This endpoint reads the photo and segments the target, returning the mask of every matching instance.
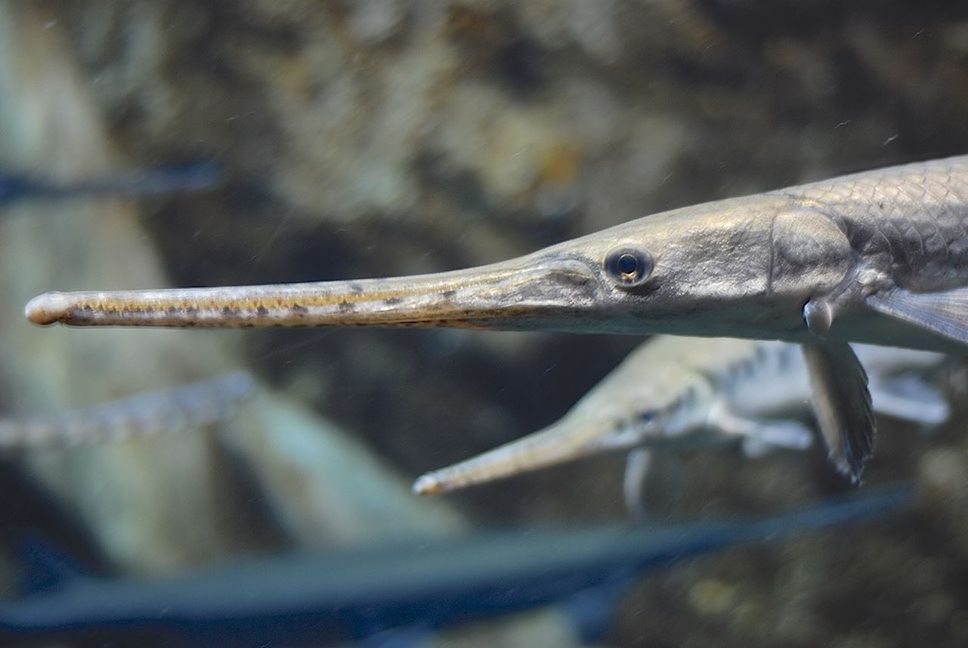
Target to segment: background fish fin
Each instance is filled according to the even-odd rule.
[[[950,405],[938,389],[920,377],[913,375],[903,375],[885,379],[870,378],[870,388],[874,411],[880,414],[928,426],[935,426],[944,423],[950,415]]]
[[[796,420],[779,418],[773,419],[756,418],[737,414],[724,400],[720,400],[709,411],[708,426],[722,435],[739,437],[748,456],[761,456],[771,449],[777,447],[800,450],[808,448],[812,443],[814,435],[811,428]]]
[[[923,328],[960,343],[968,345],[968,287],[943,292],[915,293],[901,289],[895,289],[882,294],[875,294],[867,297],[866,303],[880,313]]]
[[[627,453],[623,482],[623,495],[626,508],[630,516],[643,521],[647,516],[644,491],[653,457],[652,452],[644,448],[636,448]]]
[[[774,419],[762,421],[754,437],[773,447],[795,450],[803,450],[812,446],[814,435],[811,428],[799,421],[792,419]]]
[[[684,466],[680,459],[672,453],[644,448],[635,448],[627,454],[623,485],[624,500],[630,516],[640,523],[669,513],[678,501],[684,488]]]
[[[867,375],[851,347],[845,342],[801,345],[809,371],[813,406],[822,435],[828,447],[828,455],[840,472],[849,476],[853,483],[859,483],[863,470],[864,464],[872,453],[875,429],[871,398],[867,385]]]

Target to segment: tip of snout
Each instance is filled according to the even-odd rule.
[[[50,325],[61,321],[65,318],[69,305],[69,300],[64,293],[54,292],[48,292],[32,299],[25,305],[25,316],[31,322],[38,325]]]
[[[433,495],[442,493],[444,490],[444,486],[437,478],[430,474],[426,474],[418,478],[414,483],[411,490],[418,495]]]

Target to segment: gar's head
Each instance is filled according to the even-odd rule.
[[[691,435],[705,426],[711,397],[710,386],[705,376],[706,371],[723,352],[723,340],[715,338],[692,338],[656,336],[632,351],[619,365],[578,401],[568,414],[554,425],[562,435],[583,440],[575,447],[581,447],[582,453],[681,443],[682,438]]]
[[[414,485],[414,490],[421,494],[439,493],[487,482],[604,452],[681,442],[681,438],[700,427],[705,420],[703,396],[694,389],[694,373],[688,365],[689,353],[681,346],[689,342],[684,338],[656,338],[638,348],[559,420],[541,430],[467,460],[423,475]]]
[[[802,326],[798,310],[788,312],[775,309],[773,286],[778,266],[773,238],[777,197],[768,196],[718,202],[655,215],[506,261],[476,268],[416,276],[264,286],[109,292],[48,293],[29,302],[26,316],[37,323],[179,326],[313,326],[458,327],[501,330],[544,330],[628,333],[671,332],[688,335],[772,336],[781,318],[788,327]]]

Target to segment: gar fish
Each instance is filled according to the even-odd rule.
[[[83,196],[116,195],[142,196],[184,191],[197,191],[213,188],[222,182],[221,174],[213,163],[203,162],[144,170],[121,171],[102,177],[66,182],[29,174],[0,173],[0,206],[27,199],[65,199]]]
[[[145,436],[201,428],[230,418],[243,400],[252,395],[256,385],[248,373],[236,372],[212,379],[186,384],[173,388],[141,393],[104,403],[59,413],[55,415],[21,420],[5,419],[0,421],[0,454],[47,447],[65,447],[109,441],[136,436]]]
[[[597,627],[605,626],[614,603],[636,576],[678,561],[741,543],[767,542],[799,533],[857,522],[907,508],[914,500],[912,487],[902,484],[857,496],[834,498],[795,512],[762,518],[704,521],[672,527],[611,526],[484,533],[475,537],[312,555],[284,556],[151,581],[75,578],[50,591],[0,604],[0,638],[5,644],[54,640],[133,643],[161,641],[165,645],[221,645],[244,646],[319,645],[336,641],[366,640],[368,645],[406,645],[405,638],[469,620],[562,602],[570,602],[577,618]]]
[[[565,416],[544,429],[454,465],[425,474],[414,483],[414,491],[422,495],[445,492],[608,451],[631,450],[626,467],[624,493],[630,510],[639,510],[642,487],[652,448],[702,447],[739,442],[757,454],[765,447],[806,448],[812,444],[813,431],[798,418],[809,402],[810,392],[806,366],[796,344],[725,338],[689,338],[658,336],[642,344],[570,409]],[[939,365],[946,357],[941,353],[856,344],[852,347],[869,369],[874,411],[927,425],[940,425],[949,415],[949,406],[935,389],[912,373]]]
[[[44,294],[28,302],[25,315],[37,324],[189,326],[416,326],[640,334],[651,333],[778,340],[802,343],[810,374],[814,409],[832,461],[856,482],[872,450],[875,429],[865,371],[847,342],[854,341],[925,350],[966,350],[968,330],[968,155],[876,170],[745,197],[728,199],[660,213],[566,242],[514,259],[476,268],[410,277],[242,287]]]

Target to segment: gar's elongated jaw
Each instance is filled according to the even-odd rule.
[[[581,330],[584,319],[593,317],[608,297],[608,287],[602,282],[596,262],[578,255],[545,252],[483,267],[434,274],[391,278],[258,286],[94,292],[48,293],[36,297],[26,305],[26,318],[37,324],[193,327],[308,326],[457,327],[489,329],[523,329],[532,328]]]
[[[650,437],[662,429],[664,415],[657,412],[647,420],[630,421],[626,416],[613,416],[606,412],[594,412],[590,415],[573,411],[559,421],[544,429],[498,447],[461,462],[422,475],[413,484],[413,491],[423,496],[443,493],[485,483],[606,452],[633,448],[642,444]]]

